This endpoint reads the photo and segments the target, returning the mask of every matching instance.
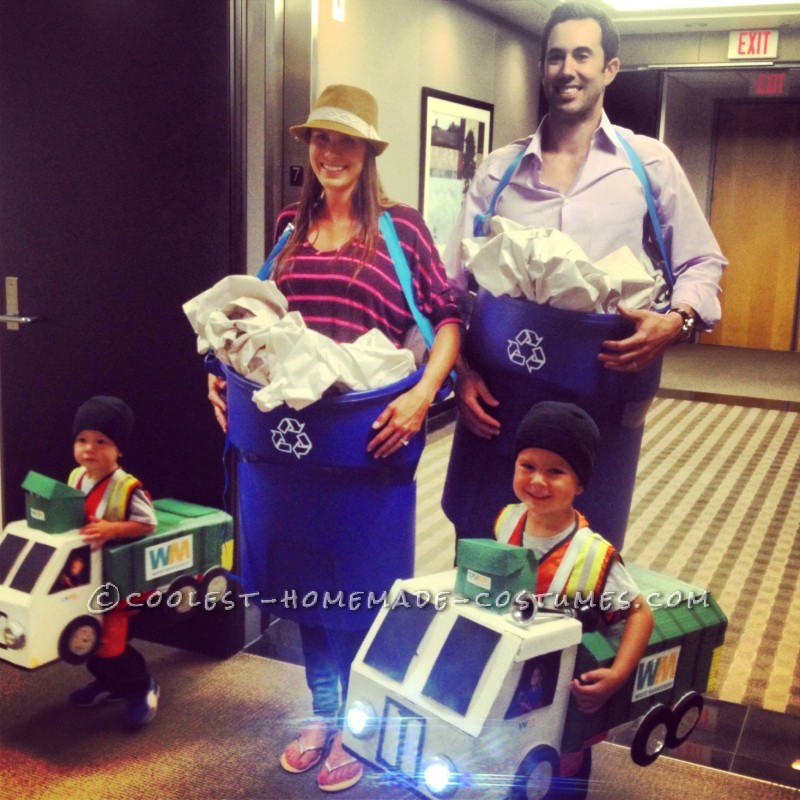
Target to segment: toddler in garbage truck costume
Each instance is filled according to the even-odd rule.
[[[585,518],[574,509],[573,501],[590,479],[599,441],[599,432],[592,418],[578,406],[568,403],[546,401],[535,404],[522,421],[516,433],[513,491],[521,503],[507,506],[501,512],[494,527],[497,541],[533,549],[539,561],[535,591],[552,608],[557,599],[573,602],[578,598],[594,607],[625,615],[626,621],[618,652],[611,666],[584,673],[572,682],[571,689],[580,710],[587,714],[594,713],[625,683],[643,655],[653,628],[653,614],[615,548],[600,535],[591,531]],[[562,754],[560,770],[564,784],[562,797],[585,798],[591,766],[590,749]]]
[[[83,539],[95,550],[114,540],[146,536],[156,528],[157,518],[149,495],[138,480],[121,469],[118,462],[130,439],[134,419],[132,411],[123,400],[110,396],[94,396],[81,405],[76,414],[73,426],[74,456],[78,465],[69,476],[69,485],[85,493],[86,524],[80,530]],[[88,707],[111,701],[127,701],[125,721],[126,727],[135,728],[150,722],[157,712],[159,685],[149,673],[143,656],[128,643],[128,624],[134,611],[123,604],[102,615],[102,640],[100,646],[87,662],[87,668],[95,679],[83,688],[73,691],[69,699],[74,706]]]

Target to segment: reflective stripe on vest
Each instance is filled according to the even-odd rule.
[[[615,548],[601,536],[589,530],[585,518],[579,514],[577,531],[544,555],[538,563],[536,593],[542,595],[552,592],[562,596],[573,598],[579,593],[586,600],[592,592],[596,599],[603,590],[613,561],[618,557]],[[507,506],[501,511],[495,525],[495,533],[498,541],[521,547],[527,509],[521,504]],[[558,585],[554,585],[559,568],[564,563],[569,554],[570,559],[574,556],[574,563],[568,576],[558,577]]]
[[[142,484],[137,479],[121,470],[118,470],[97,485],[98,490],[101,484],[106,484],[104,490],[87,495],[85,502],[86,515],[98,516],[97,510],[102,508],[102,518],[107,521],[115,522],[126,520],[131,497],[133,493]],[[77,467],[71,472],[67,483],[74,488],[81,489],[81,485],[86,474],[85,468]]]

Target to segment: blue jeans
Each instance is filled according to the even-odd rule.
[[[335,719],[342,716],[348,686],[350,666],[367,631],[366,629],[354,631],[332,630],[314,626],[299,625],[300,634],[305,663],[306,682],[312,694],[312,708],[315,716]]]

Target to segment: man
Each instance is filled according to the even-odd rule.
[[[645,193],[617,136],[625,137],[643,164],[654,196],[664,240],[676,280],[668,312],[619,308],[619,314],[630,322],[633,332],[621,339],[604,341],[598,358],[606,370],[634,374],[656,365],[667,346],[690,339],[694,329],[710,331],[720,318],[719,281],[726,262],[681,167],[669,149],[656,140],[613,127],[603,111],[604,91],[619,71],[618,33],[607,15],[585,3],[567,3],[555,8],[542,34],[541,83],[550,108],[535,134],[491,153],[482,164],[472,182],[444,257],[451,283],[463,299],[468,297],[460,246],[463,239],[472,236],[475,216],[486,211],[505,171],[518,155],[522,157],[497,201],[496,214],[524,225],[559,229],[576,242],[593,262],[626,245],[639,257],[644,250],[646,209]],[[502,428],[496,417],[500,400],[491,392],[492,375],[477,372],[462,353],[458,367],[457,395],[459,418],[443,501],[444,510],[455,524],[458,536],[489,536],[503,486],[511,479],[512,459],[491,452],[491,441],[499,436]],[[602,521],[589,520],[619,548],[625,532],[602,530]],[[473,502],[463,503],[465,493]]]

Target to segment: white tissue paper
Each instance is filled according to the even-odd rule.
[[[230,366],[244,377],[265,387],[254,392],[253,399],[261,411],[270,411],[284,402],[294,409],[300,409],[316,401],[331,388],[343,391],[369,390],[389,385],[413,373],[416,367],[411,350],[397,348],[381,331],[371,330],[351,344],[342,344],[306,327],[299,312],[289,312],[286,300],[273,281],[262,281],[252,276],[228,276],[211,288],[184,304],[183,309],[197,336],[197,349],[201,354],[213,349],[217,358]]]
[[[496,296],[524,297],[540,304],[549,304],[558,308],[597,313],[614,313],[619,302],[631,309],[650,308],[657,281],[651,264],[640,262],[628,247],[624,247],[597,262],[591,262],[579,246],[559,230],[537,227],[525,227],[503,217],[493,217],[490,221],[490,236],[464,240],[462,244],[466,267],[473,273],[478,284]]]

